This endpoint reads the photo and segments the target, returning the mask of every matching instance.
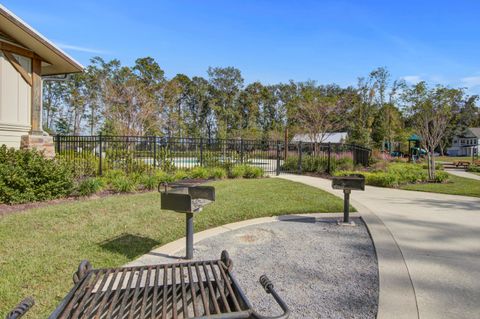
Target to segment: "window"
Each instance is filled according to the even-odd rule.
[[[32,62],[30,58],[16,54],[13,54],[13,55],[18,62],[29,75],[31,75],[32,69]]]

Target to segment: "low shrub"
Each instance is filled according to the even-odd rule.
[[[186,179],[190,177],[189,173],[187,171],[183,170],[177,170],[173,175],[173,179],[174,181],[179,180]]]
[[[95,176],[98,174],[100,162],[98,157],[92,152],[87,151],[77,152],[73,150],[66,151],[62,151],[56,155],[57,159],[70,167],[72,173],[75,179],[86,177]],[[102,163],[102,166],[105,170],[105,163]]]
[[[137,188],[138,184],[137,180],[128,176],[117,176],[111,180],[111,184],[110,184],[113,191],[119,193],[125,193],[134,192]]]
[[[103,176],[107,182],[109,182],[114,179],[118,177],[125,177],[126,175],[126,173],[122,170],[108,170],[107,172],[103,174]]]
[[[480,166],[476,165],[469,165],[467,169],[467,172],[471,172],[480,173]]]
[[[223,168],[219,167],[214,167],[216,168],[211,168],[209,171],[209,176],[210,178],[219,179],[223,179],[227,177],[227,170]]]
[[[209,172],[206,168],[198,166],[199,167],[194,167],[190,172],[190,177],[192,178],[205,179],[209,178]]]
[[[157,170],[154,175],[158,182],[158,183],[163,182],[171,182],[174,180],[174,176],[162,170]]]
[[[102,190],[105,184],[103,179],[99,178],[88,178],[83,180],[79,183],[77,187],[77,191],[80,196],[89,196],[94,194]]]
[[[393,174],[388,173],[384,172],[378,172],[376,173],[370,173],[364,174],[366,179],[365,181],[367,185],[369,185],[381,187],[393,187],[398,186],[398,182],[397,177]]]
[[[407,184],[430,182],[427,170],[423,169],[422,165],[416,164],[396,163],[392,163],[387,165],[383,171],[379,169],[367,172],[359,171],[339,171],[335,172],[335,175],[342,176],[359,173],[364,175],[366,184],[369,185],[383,187],[396,187],[400,185]],[[444,182],[448,180],[448,174],[445,172],[440,170],[436,172],[436,176],[433,182]]]
[[[236,166],[232,167],[229,173],[229,177],[232,178],[240,178],[244,176],[245,172],[245,166],[241,165]]]
[[[323,173],[328,171],[328,156],[324,156],[302,155],[301,167],[303,172],[316,173]],[[330,168],[331,172],[335,172],[337,170],[354,170],[354,165],[353,160],[350,156],[332,155],[330,159]],[[287,158],[281,168],[286,171],[298,171],[299,160],[298,156],[291,156]]]
[[[435,163],[435,169],[438,170],[443,170],[443,164],[439,163]],[[422,168],[424,169],[428,169],[428,164],[424,163],[423,165],[422,163]]]
[[[246,178],[258,178],[263,177],[264,173],[264,170],[261,168],[256,166],[246,165],[245,166],[243,177]]]
[[[151,167],[146,163],[143,160],[135,151],[123,149],[110,149],[105,152],[105,161],[107,166],[116,170],[123,170],[129,173],[143,173],[147,172]]]
[[[449,176],[448,177],[448,173],[444,171],[437,171],[435,175],[435,182],[437,182],[442,183],[447,181]]]
[[[15,150],[4,145],[0,147],[0,202],[9,204],[54,199],[64,197],[70,195],[73,189],[74,183],[70,166],[62,161],[54,159],[47,159],[39,152],[32,150]]]
[[[342,170],[353,170],[354,168],[353,158],[345,156],[341,157],[331,160],[331,171]],[[325,170],[326,170],[328,163],[325,166]]]
[[[159,180],[155,174],[146,174],[142,176],[140,180],[140,184],[145,188],[143,189],[152,190],[156,189],[159,183]]]

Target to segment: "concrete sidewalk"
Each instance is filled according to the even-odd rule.
[[[446,169],[445,171],[453,175],[461,177],[473,179],[478,180],[480,180],[480,175],[472,174],[474,173],[467,172],[464,170]]]
[[[480,199],[478,198],[381,188],[367,187],[365,192],[353,192],[351,196],[353,205],[358,209],[368,226],[376,247],[379,263],[380,283],[379,318],[478,318],[480,313]],[[331,181],[314,177],[291,175],[283,175],[279,177],[317,187],[342,197],[341,191],[331,190]]]

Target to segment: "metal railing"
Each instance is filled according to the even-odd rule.
[[[366,148],[351,144],[338,144],[290,143],[286,145],[282,141],[264,140],[188,138],[170,138],[162,136],[109,136],[105,135],[89,136],[70,136],[56,135],[54,139],[56,154],[61,158],[73,164],[80,171],[82,176],[96,176],[113,169],[122,170],[128,173],[137,172],[147,172],[159,169],[167,171],[178,169],[191,169],[195,167],[222,167],[229,169],[237,165],[247,164],[260,167],[268,174],[315,172],[332,173],[335,169],[358,165],[367,166],[371,151]]]

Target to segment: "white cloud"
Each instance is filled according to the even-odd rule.
[[[480,76],[472,76],[468,77],[465,77],[461,79],[461,81],[466,87],[470,88],[480,86]]]
[[[407,82],[407,83],[412,84],[416,84],[422,81],[422,77],[418,75],[407,75],[409,76],[404,76],[401,78]]]
[[[108,52],[98,49],[92,48],[79,46],[66,44],[62,43],[56,43],[57,46],[64,50],[70,50],[82,52],[98,54],[104,54]]]

